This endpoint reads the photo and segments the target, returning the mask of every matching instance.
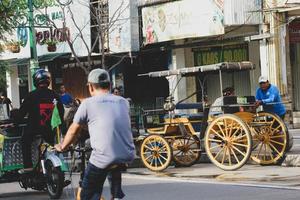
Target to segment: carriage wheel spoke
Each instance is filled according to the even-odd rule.
[[[223,144],[219,144],[219,145],[209,148],[210,150],[220,147],[221,149],[222,147],[221,148],[222,145]]]
[[[263,156],[265,161],[266,161],[266,153],[267,155],[266,148],[266,144],[264,144],[264,152],[265,152]]]
[[[153,156],[151,155],[150,155],[144,159],[146,160],[146,161]],[[146,154],[145,152],[144,154]]]
[[[207,139],[212,142],[217,142],[221,143],[223,141],[221,140],[214,139],[212,138]]]
[[[227,120],[225,119],[223,119],[224,126],[225,132],[226,137],[228,137],[228,133]]]
[[[233,149],[231,147],[230,149],[231,151],[234,156],[236,161],[239,163],[240,163],[240,161],[236,155]]]
[[[269,154],[272,160],[274,160],[274,157],[272,153],[272,150],[269,144],[266,144],[268,148],[269,152]]]
[[[225,133],[224,133],[222,128],[218,122],[216,123],[219,128],[220,132],[222,133],[223,137],[226,137]]]
[[[278,149],[271,143],[269,143],[270,147],[272,147],[273,151],[274,149],[278,155],[282,156],[282,153],[278,151]]]
[[[280,124],[274,129],[273,130],[271,126],[272,133],[273,132],[274,132],[280,128],[281,126],[281,124]]]
[[[221,149],[220,150],[216,155],[214,158],[215,159],[219,156],[222,151],[224,151],[224,147]]]
[[[242,138],[246,137],[248,135],[245,134],[243,134],[235,138],[233,137],[232,141],[236,141],[241,139]]]
[[[274,136],[270,136],[270,138],[274,139],[275,138],[285,138],[287,136],[283,135],[278,135]]]
[[[165,159],[163,160],[167,161],[167,157],[166,159],[163,155],[160,154],[159,157]]]
[[[240,126],[239,128],[237,128],[233,134],[232,133],[231,138],[234,138],[235,136],[241,128]]]
[[[275,143],[279,145],[284,146],[285,144],[271,139],[270,142]]]
[[[233,142],[232,144],[237,146],[248,147],[248,145],[237,143]]]
[[[163,165],[163,163],[160,158],[159,156],[158,159],[158,160],[161,166]]]
[[[212,128],[211,130],[219,137],[223,139],[224,141],[224,137],[220,135],[217,131]]]
[[[225,145],[224,150],[224,155],[223,153],[222,163],[221,161],[222,165],[224,163],[227,152],[227,147]]]
[[[230,166],[232,165],[231,159],[231,155],[230,150],[232,148],[227,148],[228,152],[229,167]]]
[[[257,155],[256,156],[257,159],[258,157],[259,156],[262,149],[263,144],[261,143],[259,143],[260,147]]]
[[[237,151],[244,156],[246,156],[246,154],[238,149],[238,148],[233,145],[232,147]]]
[[[198,143],[195,141],[187,146],[189,147],[189,148],[193,145]]]
[[[149,143],[151,146],[153,150],[155,148],[152,143],[151,139],[149,139]],[[155,141],[154,140],[154,142],[155,142]]]
[[[231,137],[233,128],[234,122],[235,121],[231,120],[231,124],[230,129],[228,135],[228,137]]]
[[[145,148],[151,151],[154,149],[152,148],[151,148],[146,145],[145,144]]]

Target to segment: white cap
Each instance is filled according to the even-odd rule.
[[[268,78],[265,76],[260,76],[258,82],[260,83],[264,83],[268,81]]]

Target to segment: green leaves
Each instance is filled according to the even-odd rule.
[[[6,39],[4,37],[5,33],[11,33],[12,30],[16,27],[18,23],[26,22],[29,21],[23,18],[27,18],[28,10],[28,4],[29,0],[0,0],[0,40]],[[32,0],[33,8],[36,9],[44,9],[47,7],[51,7],[59,4],[54,0]]]

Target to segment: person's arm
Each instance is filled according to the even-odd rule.
[[[76,136],[77,136],[81,127],[81,125],[86,124],[87,120],[87,112],[85,102],[83,102],[79,107],[74,117],[74,118],[73,122],[68,130],[66,135],[63,141],[63,143],[55,145],[56,150],[59,151],[63,151],[67,149],[77,138]]]
[[[256,97],[255,107],[259,107],[262,103],[262,99],[260,93],[261,93],[261,89],[258,88],[256,91],[256,94],[255,99]]]
[[[269,91],[270,94],[268,99],[262,99],[262,103],[265,104],[271,103],[275,101],[276,96],[280,95],[279,94],[279,90],[278,92],[277,88],[270,88]]]
[[[74,123],[72,123],[68,130],[66,135],[62,143],[60,144],[55,145],[55,148],[56,150],[61,152],[66,150],[76,139],[80,129],[80,124]]]
[[[31,97],[29,95],[28,97],[24,99],[23,103],[22,103],[18,113],[17,116],[17,120],[18,122],[22,121],[22,119],[28,114],[30,107],[31,109],[33,105],[32,104],[33,101]]]

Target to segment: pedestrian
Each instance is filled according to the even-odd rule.
[[[118,96],[122,96],[121,93],[121,91],[119,87],[114,87],[112,90],[112,92],[113,94]]]
[[[60,94],[61,102],[62,102],[64,106],[70,106],[73,102],[73,97],[68,93],[67,93],[64,85],[61,85],[60,88]]]
[[[268,77],[264,76],[260,76],[258,81],[260,86],[256,91],[256,104],[255,102],[256,107],[262,105],[265,112],[271,112],[278,115],[281,119],[284,119],[286,113],[286,109],[282,103],[280,95],[278,88],[274,85],[269,83]]]
[[[33,140],[36,135],[42,135],[43,139],[51,145],[54,145],[55,131],[54,133],[51,127],[51,118],[54,107],[54,101],[57,101],[57,105],[61,119],[62,119],[64,113],[63,106],[60,100],[59,95],[49,88],[51,76],[49,72],[43,69],[39,69],[34,73],[33,77],[33,82],[36,90],[30,92],[23,102],[20,108],[19,113],[18,120],[22,120],[28,114],[28,121],[27,126],[22,137],[22,147],[24,170],[21,171],[31,171],[33,165],[32,163],[31,146]]]
[[[13,108],[11,100],[8,98],[5,91],[1,91],[0,94],[1,113],[0,111],[1,115],[1,120],[4,120],[9,119],[10,115],[10,110],[14,109]]]
[[[222,91],[223,95],[223,96],[217,98],[211,106],[210,110],[209,111],[209,116],[213,116],[218,115],[222,113],[223,113],[224,99],[224,97],[233,96],[235,96],[235,89],[232,87],[227,87]],[[239,111],[242,112],[243,110],[243,108],[241,107],[239,107]]]
[[[88,87],[91,97],[84,100],[76,113],[72,124],[68,130],[66,136],[61,144],[55,146],[57,151],[64,151],[71,145],[77,135],[79,130],[82,125],[87,124],[89,129],[92,151],[90,159],[84,174],[83,180],[81,185],[82,189],[80,196],[82,200],[99,200],[101,196],[104,182],[107,176],[108,172],[114,173],[116,171],[120,172],[122,166],[133,161],[135,153],[135,149],[130,125],[129,110],[129,102],[123,97],[114,95],[109,93],[111,84],[108,72],[102,69],[93,69],[88,76]],[[123,197],[118,198],[122,199]]]

